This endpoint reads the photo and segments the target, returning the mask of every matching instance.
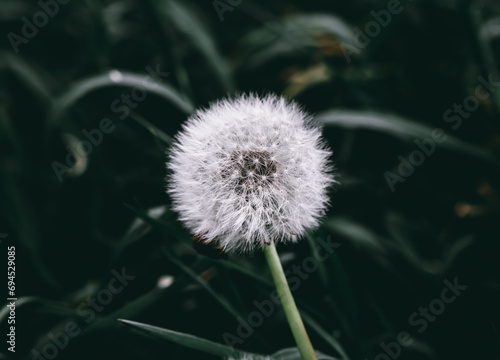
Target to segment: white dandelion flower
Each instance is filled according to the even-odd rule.
[[[174,209],[179,212],[180,218],[198,239],[202,239],[203,243],[226,252],[240,252],[251,251],[272,240],[279,242],[295,241],[308,229],[316,227],[328,204],[327,189],[334,181],[328,159],[331,153],[322,140],[320,129],[311,123],[311,118],[294,103],[273,95],[260,98],[252,94],[232,100],[223,100],[211,105],[208,109],[198,111],[188,119],[170,151],[170,160],[167,166],[172,173],[168,179],[168,193],[172,196]]]

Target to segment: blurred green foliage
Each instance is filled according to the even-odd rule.
[[[287,269],[311,256],[320,239],[331,239],[341,246],[305,280],[295,294],[315,349],[333,358],[372,359],[384,352],[380,344],[394,342],[401,331],[409,331],[414,342],[402,348],[399,359],[498,359],[500,355],[500,304],[499,217],[500,91],[493,86],[488,97],[478,101],[477,109],[448,122],[444,113],[475,93],[480,77],[499,81],[500,4],[492,0],[437,0],[401,1],[402,11],[393,15],[374,37],[366,35],[367,25],[388,8],[388,1],[232,1],[221,15],[212,1],[148,0],[99,1],[86,0],[61,3],[44,25],[23,33],[26,22],[43,22],[40,3],[23,0],[0,0],[0,189],[0,232],[10,234],[0,245],[6,259],[6,244],[17,246],[17,352],[13,354],[0,347],[3,358],[33,358],[32,349],[40,350],[71,321],[82,331],[58,352],[57,359],[117,358],[210,359],[225,355],[227,350],[211,343],[223,343],[223,333],[237,331],[237,317],[246,318],[255,308],[254,301],[268,300],[272,285],[261,254],[215,261],[197,254],[191,247],[191,238],[171,210],[165,190],[165,150],[192,110],[225,96],[243,92],[275,92],[295,99],[325,125],[324,135],[332,149],[340,184],[331,193],[331,208],[321,228],[296,245],[279,248]],[[270,354],[283,350],[274,358],[297,358],[292,337],[282,312],[278,309],[237,348],[245,353]],[[399,156],[405,159],[438,128],[444,130],[448,138],[392,191],[384,175],[388,171],[398,174]],[[421,332],[409,322],[410,315],[440,296],[445,278],[469,287]],[[93,300],[109,284],[114,272],[123,269],[136,277],[89,321]],[[111,119],[113,131],[104,134],[88,155],[74,154],[79,141],[89,139],[81,132],[99,129],[103,119]],[[145,86],[144,79],[153,69],[166,74]],[[178,333],[189,334],[212,341],[204,344]],[[2,335],[8,330],[4,312],[0,313]],[[123,324],[118,318],[157,326],[139,325]],[[53,167],[56,161],[64,173],[62,182]],[[76,164],[70,165],[66,158],[76,155]]]

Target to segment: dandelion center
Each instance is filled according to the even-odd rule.
[[[277,162],[268,151],[234,151],[231,155],[227,164],[223,166],[221,174],[224,179],[230,181],[235,188],[237,192],[248,191],[253,191],[259,187],[267,187],[273,182],[277,169]]]

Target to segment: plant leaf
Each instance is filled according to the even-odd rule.
[[[169,0],[161,0],[163,1],[152,0],[153,7],[162,17],[165,21],[160,26],[169,26],[166,24],[172,24],[175,29],[186,38],[188,42],[194,45],[204,57],[213,71],[217,76],[220,82],[227,91],[232,91],[234,87],[232,79],[224,60],[218,51],[212,37],[209,35],[209,31],[203,26],[201,21],[193,16],[193,12],[186,8],[184,2]],[[168,33],[168,29],[163,29]]]
[[[117,319],[120,321],[156,336],[176,343],[187,347],[218,356],[239,358],[243,357],[247,358],[259,357],[263,357],[263,355],[249,353],[235,349],[231,347],[208,340],[192,335],[158,327],[133,321],[121,319]]]
[[[14,55],[9,52],[4,51],[0,51],[0,70],[4,68],[4,67],[13,72],[19,80],[39,98],[44,106],[52,106],[52,92],[42,78],[37,70],[29,65],[22,57]],[[2,7],[6,5],[3,3]]]
[[[330,110],[317,115],[315,120],[320,123],[327,126],[337,126],[348,129],[359,129],[372,130],[386,133],[400,138],[404,140],[422,139],[426,139],[430,137],[432,132],[435,128],[393,115],[374,112],[365,112],[345,110]],[[451,135],[447,134],[447,140],[441,143],[436,143],[436,145],[449,150],[473,156],[479,159],[497,163],[493,156],[488,152],[480,148],[465,142]]]
[[[304,321],[321,337],[335,350],[341,355],[343,360],[350,360],[350,359],[345,350],[338,340],[331,335],[316,322],[311,316],[307,314],[302,311],[301,315]]]
[[[103,88],[117,86],[144,89],[151,93],[161,97],[174,105],[186,114],[191,114],[194,110],[194,106],[189,101],[179,94],[175,88],[168,84],[164,83],[143,81],[146,75],[114,70],[84,79],[73,84],[68,91],[56,99],[48,120],[53,124],[58,123],[71,107],[84,97],[92,92]]]
[[[298,348],[294,347],[293,348],[289,348],[283,349],[271,355],[272,359],[277,360],[302,360],[302,358],[298,349]],[[318,351],[315,351],[315,352],[317,356],[318,360],[338,360],[338,358],[333,358],[335,357],[328,356]]]
[[[269,19],[267,15],[263,17],[264,9],[253,9],[247,8],[243,5],[239,8],[265,25],[252,32],[241,40],[241,61],[247,69],[256,69],[280,57],[286,56],[303,55],[310,57],[310,49],[318,46],[318,42],[315,37],[319,35],[328,37],[337,41],[345,47],[351,50],[356,49],[353,43],[355,35],[350,26],[340,18],[331,15],[319,14],[298,15],[288,18]]]

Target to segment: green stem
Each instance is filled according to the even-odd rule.
[[[297,308],[288,284],[273,240],[268,244],[264,245],[264,253],[281,302],[287,319],[301,355],[304,360],[317,360],[317,358]]]

